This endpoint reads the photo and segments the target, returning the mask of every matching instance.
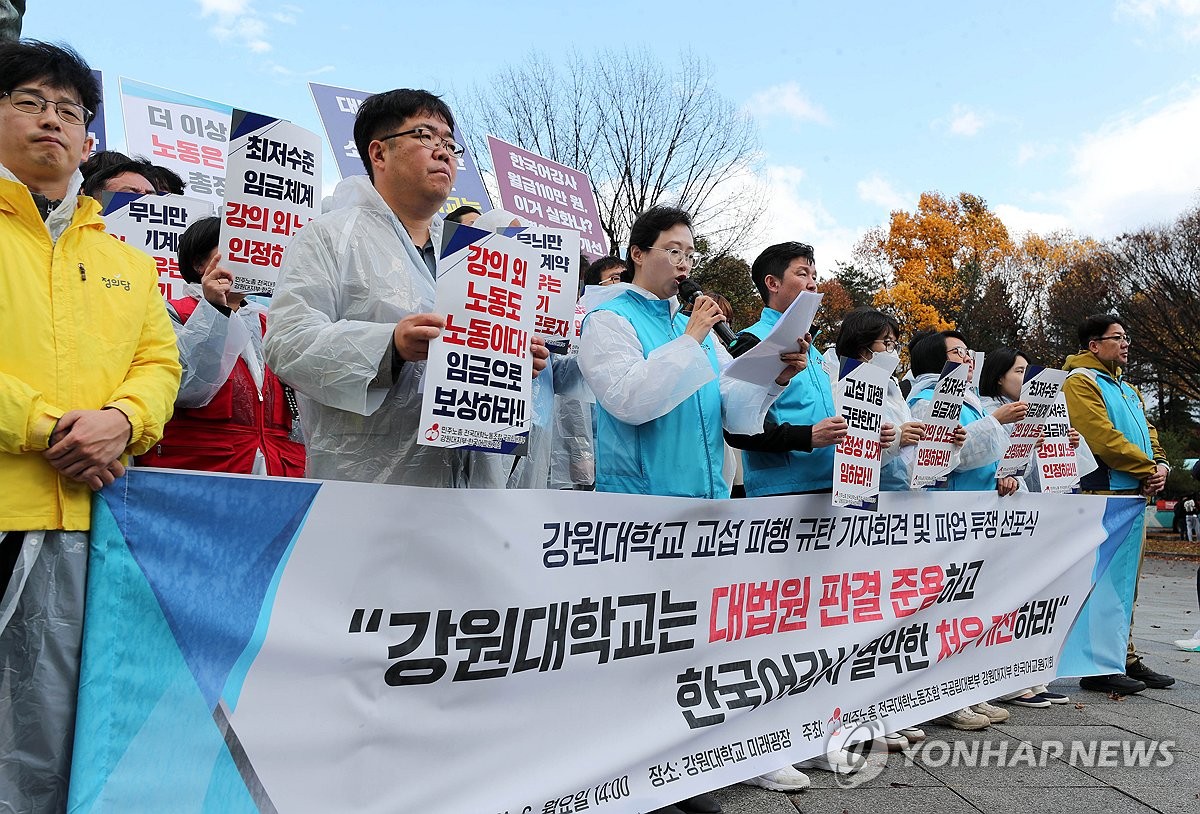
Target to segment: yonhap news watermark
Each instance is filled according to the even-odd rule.
[[[929,739],[908,746],[900,750],[906,766],[920,765],[930,768],[955,767],[980,768],[1044,768],[1056,759],[1077,768],[1166,768],[1174,764],[1174,740],[1121,739],[1016,741],[1007,739],[992,739],[953,741]]]

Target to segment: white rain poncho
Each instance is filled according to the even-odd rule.
[[[716,376],[705,350],[689,336],[680,336],[644,355],[636,331],[627,319],[610,311],[591,311],[585,321],[578,366],[597,401],[618,420],[633,425],[639,425],[667,414]],[[773,382],[765,388],[721,375],[720,382],[724,428],[731,433],[753,435],[763,432],[763,421],[767,411],[783,388]],[[650,299],[659,299],[651,293],[631,284],[622,283],[606,287],[606,297],[587,300],[589,308],[595,308],[609,299],[630,290]],[[722,371],[732,360],[725,348],[717,341],[714,348]],[[671,298],[671,313],[677,313],[679,302]]]
[[[335,191],[335,209],[304,226],[287,250],[271,306],[265,349],[267,364],[296,391],[307,442],[307,477],[439,487],[504,487],[510,457],[418,445],[424,362],[405,362],[393,379],[392,337],[395,324],[410,314],[433,312],[435,301],[434,277],[404,227],[365,176],[344,180]],[[431,226],[432,245],[440,247],[442,224],[436,219]]]
[[[176,406],[194,408],[206,406],[229,378],[239,357],[244,358],[259,389],[263,383],[263,363],[260,317],[263,307],[250,302],[226,316],[204,299],[200,284],[189,284],[185,289],[186,295],[199,302],[187,321],[183,322],[174,308],[167,303],[176,337],[183,372]]]

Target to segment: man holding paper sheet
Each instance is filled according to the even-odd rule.
[[[794,493],[828,492],[832,489],[834,448],[848,432],[848,424],[835,410],[832,386],[821,352],[806,342],[807,364],[797,381],[775,402],[768,414],[764,433],[750,435],[728,435],[729,445],[743,450],[745,486],[748,497]],[[757,257],[751,268],[752,277],[765,305],[759,321],[740,334],[733,350],[739,356],[766,338],[792,304],[805,292],[816,293],[817,287],[813,248],[806,243],[789,242],[770,246]]]
[[[334,192],[334,210],[308,223],[287,250],[270,311],[265,350],[268,365],[297,392],[307,435],[307,473],[309,477],[440,487],[504,487],[509,459],[485,453],[419,445],[422,379],[430,342],[444,329],[444,317],[434,311],[436,256],[442,241],[442,223],[436,216],[453,187],[462,146],[453,141],[454,117],[442,99],[422,90],[400,89],[368,97],[357,113],[353,137],[368,174],[345,179]],[[540,345],[533,348],[535,372],[545,366],[547,351]]]

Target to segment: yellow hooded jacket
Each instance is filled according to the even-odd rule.
[[[80,196],[70,223],[55,243],[27,188],[5,172],[0,179],[0,345],[0,531],[52,529],[87,530],[90,526],[90,488],[59,475],[42,456],[58,419],[70,409],[119,408],[129,419],[133,431],[126,454],[141,454],[158,441],[172,413],[181,373],[174,334],[158,286],[155,264],[149,256],[106,234],[96,201]]]

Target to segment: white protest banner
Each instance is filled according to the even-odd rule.
[[[529,246],[541,253],[536,277],[531,273],[526,283],[536,299],[534,334],[548,341],[571,341],[580,272],[580,234],[573,230],[534,226],[530,227],[508,227],[501,229],[501,233]]]
[[[804,291],[792,302],[765,338],[749,350],[737,357],[725,368],[724,373],[732,378],[756,384],[765,385],[776,379],[784,367],[778,356],[785,351],[795,350],[797,340],[807,334],[821,302],[823,294]]]
[[[918,444],[910,484],[913,489],[935,484],[946,477],[953,469],[954,435],[959,423],[969,375],[969,366],[963,363],[947,362],[934,389],[933,402],[930,415],[925,423],[926,429],[924,437]]]
[[[1071,446],[1069,434],[1070,426],[1065,394],[1060,389],[1043,426],[1043,443],[1037,448],[1034,459],[1041,491],[1045,493],[1068,493],[1078,485],[1080,478],[1079,463],[1075,448]]]
[[[229,175],[221,226],[219,247],[223,258],[222,264],[234,273],[236,290],[253,293],[273,294],[284,252],[295,234],[320,212],[321,143],[319,135],[286,121],[236,109],[232,118],[232,134],[229,157]]]
[[[496,180],[504,208],[533,222],[550,227],[565,227],[580,233],[581,252],[593,260],[607,254],[607,239],[600,221],[599,208],[590,178],[580,171],[489,135],[487,140]]]
[[[186,185],[187,196],[209,201],[215,206],[222,202],[226,173],[226,152],[229,141],[231,106],[121,77],[120,84],[127,148],[131,155],[146,155],[154,164],[164,166],[180,175]]]
[[[542,258],[539,251],[512,238],[463,225],[452,230],[438,260],[436,312],[446,316],[444,331],[430,343],[423,386],[420,445],[451,447],[512,454],[525,444],[531,415],[532,361],[528,346],[533,331],[535,303],[527,294],[529,275],[535,272]]]
[[[880,433],[883,420],[883,408],[889,372],[877,365],[848,359],[842,362],[841,376],[834,387],[835,407],[839,415],[846,419],[848,426],[847,434],[836,446],[834,457],[833,506],[875,510],[880,484],[881,458]]]
[[[836,509],[818,495],[715,501],[549,490],[458,490],[134,470],[95,500],[70,811],[187,811],[388,814],[414,812],[643,812],[822,753],[836,742],[900,727],[1065,675],[1111,672],[1123,661],[1144,506],[1133,497],[883,493],[877,514]]]
[[[214,206],[207,201],[179,195],[140,195],[129,193],[107,193],[103,214],[107,232],[114,237],[144,251],[154,258],[158,272],[160,290],[166,299],[176,299],[184,296],[185,281],[180,273],[177,257],[179,238],[188,227],[197,220],[214,215]]]
[[[1066,371],[1030,365],[1026,370],[1020,394],[1020,400],[1028,405],[1028,411],[1025,418],[1013,425],[1009,435],[1009,442],[999,462],[996,477],[1023,476],[1028,468],[1039,439],[1043,434],[1067,375]]]

